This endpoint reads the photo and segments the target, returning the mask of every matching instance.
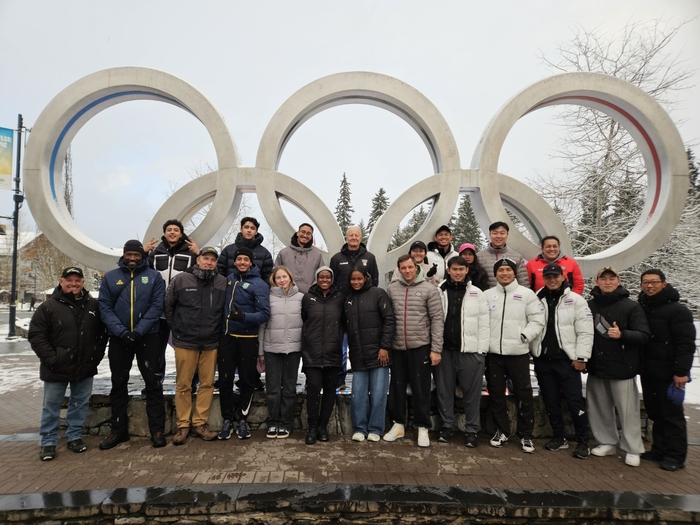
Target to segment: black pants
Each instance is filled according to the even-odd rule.
[[[534,405],[529,366],[530,359],[529,354],[510,356],[488,353],[486,361],[486,368],[485,372],[489,394],[489,403],[497,428],[506,435],[510,436],[510,425],[508,417],[505,392],[506,386],[506,376],[511,378],[518,407],[517,416],[517,430],[519,438],[531,439],[534,426]]]
[[[238,337],[227,335],[223,335],[218,349],[217,362],[219,373],[219,385],[221,413],[224,420],[233,420],[234,412],[234,399],[233,392],[235,373],[237,368],[240,380],[240,419],[246,419],[249,412],[254,392],[257,371],[256,366],[258,355],[258,337]]]
[[[318,426],[327,426],[336,400],[336,388],[338,379],[338,375],[341,371],[341,367],[304,367],[303,370],[306,376],[307,403],[308,423],[309,427]],[[323,389],[323,395],[321,398],[321,389]]]
[[[549,359],[545,357],[536,357],[534,361],[535,371],[554,436],[559,437],[565,437],[565,432],[561,407],[562,396],[566,402],[572,417],[578,443],[589,443],[587,408],[583,399],[581,373],[573,368],[569,359]]]
[[[294,417],[294,406],[296,399],[296,388],[301,352],[294,352],[287,354],[281,354],[266,352],[265,357],[267,403],[268,409],[268,428],[272,426],[280,427],[288,430],[292,429]]]
[[[667,389],[673,378],[664,379],[652,378],[642,374],[641,379],[644,402],[648,417],[653,421],[652,437],[653,441],[652,451],[657,452],[665,458],[681,464],[685,463],[687,452],[687,426],[682,405],[678,406],[669,402],[667,396]]]
[[[130,349],[126,348],[119,337],[110,337],[108,358],[110,367],[112,387],[110,394],[110,399],[112,412],[111,421],[112,432],[121,435],[128,434],[128,423],[127,408],[129,400],[128,391],[129,374],[135,356],[141,374],[145,383],[146,399],[146,409],[151,436],[164,431],[165,421],[165,411],[162,387],[159,376],[160,365],[158,335],[155,333],[144,336],[138,344]]]
[[[406,424],[406,407],[407,399],[406,388],[409,383],[412,391],[413,425],[417,427],[431,428],[430,407],[431,379],[432,367],[430,357],[431,345],[427,345],[403,351],[391,351],[391,374],[388,405],[390,418],[396,423]]]

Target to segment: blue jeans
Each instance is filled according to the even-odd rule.
[[[351,420],[354,432],[359,432],[366,436],[369,432],[382,436],[385,428],[385,417],[387,402],[387,395],[389,383],[389,367],[378,367],[371,370],[353,371],[351,405]]]
[[[79,381],[63,382],[44,382],[44,394],[40,428],[41,446],[55,446],[59,439],[58,430],[60,422],[60,411],[67,387],[70,386],[70,395],[66,418],[67,426],[66,437],[69,442],[81,438],[85,419],[87,415],[89,401],[92,391],[93,377],[89,377]]]

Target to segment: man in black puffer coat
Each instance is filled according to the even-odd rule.
[[[258,268],[262,280],[269,286],[269,278],[272,273],[273,267],[273,260],[270,253],[262,244],[264,238],[258,231],[260,224],[254,217],[244,217],[241,221],[241,230],[237,235],[234,243],[224,248],[221,253],[218,260],[217,268],[220,274],[227,277],[236,270],[235,255],[240,248],[246,248],[252,251],[253,255],[253,259],[252,263]]]
[[[641,292],[638,299],[647,316],[651,333],[650,341],[644,346],[641,376],[644,401],[648,416],[654,422],[652,431],[653,441],[651,450],[642,454],[642,459],[659,461],[662,469],[676,471],[683,468],[687,452],[687,428],[682,405],[670,402],[667,396],[667,390],[672,382],[679,388],[684,388],[690,377],[690,371],[694,357],[696,332],[691,311],[679,302],[680,298],[678,291],[666,282],[664,273],[657,269],[644,271],[641,276]]]
[[[97,302],[83,287],[84,283],[83,270],[77,267],[70,267],[63,270],[58,286],[50,298],[38,307],[31,320],[28,337],[32,349],[41,360],[40,377],[44,384],[44,396],[40,429],[41,441],[40,459],[44,461],[53,459],[59,436],[57,431],[60,423],[60,410],[67,388],[70,384],[70,400],[66,414],[68,449],[78,453],[88,450],[81,437],[92,389],[93,377],[97,372],[97,367],[104,355],[107,341],[107,331],[101,320]]]

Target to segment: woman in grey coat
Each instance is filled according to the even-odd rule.
[[[303,294],[297,288],[290,270],[284,266],[277,266],[270,275],[270,319],[259,327],[259,359],[265,364],[268,413],[268,423],[267,438],[288,438],[293,425],[294,407],[296,396],[296,386],[301,355],[302,327],[301,309]]]

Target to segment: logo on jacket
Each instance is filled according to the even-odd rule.
[[[567,306],[572,306],[574,304],[574,300],[572,299],[567,299],[564,301],[564,305]]]
[[[316,302],[316,298],[315,297],[311,297],[310,300]]]
[[[514,300],[517,301],[522,301],[522,295],[516,294],[514,294],[513,297]]]
[[[470,291],[469,294],[470,297],[478,297],[478,292],[474,291]]]
[[[120,278],[116,283],[116,285],[122,285],[124,284],[122,280]]]
[[[250,285],[251,284],[247,282],[242,285],[243,290],[244,289],[247,289]]]
[[[367,266],[368,264],[368,259],[361,259],[363,266]]]
[[[144,284],[148,284],[149,280],[148,276],[142,276],[141,278],[141,282]]]

